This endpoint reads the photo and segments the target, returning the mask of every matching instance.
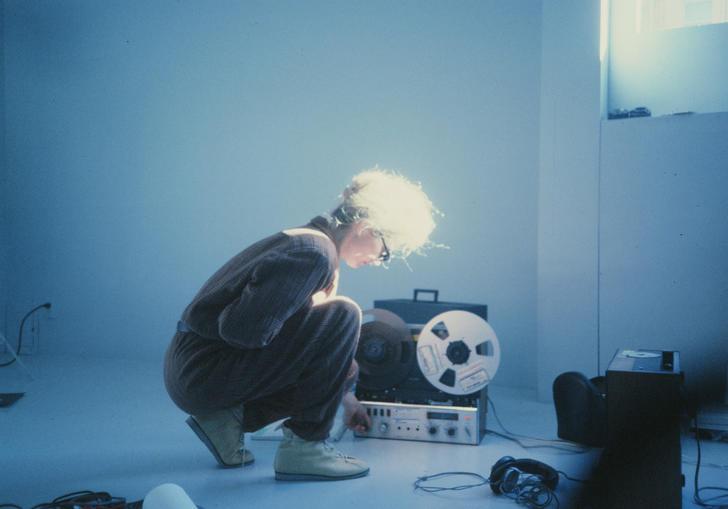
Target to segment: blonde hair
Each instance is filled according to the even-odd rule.
[[[382,235],[393,256],[405,258],[414,252],[420,254],[433,245],[429,238],[436,225],[433,217],[441,213],[432,203],[419,184],[410,182],[407,178],[392,171],[375,168],[354,175],[351,183],[343,191],[340,204],[331,212],[332,221],[337,225],[350,225],[358,221],[364,221],[366,225]]]

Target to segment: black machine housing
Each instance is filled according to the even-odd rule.
[[[381,354],[381,347],[370,348],[366,341],[377,341],[376,337],[361,337],[356,357],[361,369],[356,389],[356,395],[359,400],[366,401],[470,407],[478,407],[485,415],[487,399],[487,386],[481,390],[470,394],[460,395],[447,394],[430,384],[422,373],[416,360],[416,340],[420,332],[431,318],[448,311],[459,310],[471,312],[486,320],[488,319],[487,305],[438,301],[438,290],[415,289],[413,299],[390,299],[374,301],[374,308],[389,311],[395,314],[406,323],[410,333],[415,341],[402,342],[401,348],[395,349],[402,372],[398,382],[390,386],[367,372],[367,366],[372,360],[371,355]],[[421,293],[433,294],[433,300],[423,300],[419,298]]]

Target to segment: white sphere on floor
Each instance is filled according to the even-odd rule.
[[[167,483],[156,487],[149,492],[144,499],[142,507],[145,509],[197,509],[197,507],[182,488],[175,484]]]

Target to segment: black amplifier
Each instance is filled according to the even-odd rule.
[[[681,472],[681,441],[680,434],[682,375],[679,364],[679,352],[641,349],[635,350],[618,349],[606,370],[607,396],[607,445],[594,472],[591,487],[586,493],[583,507],[601,509],[658,507],[662,509],[677,509],[681,508],[684,479]]]
[[[488,310],[487,305],[452,302],[443,302],[439,301],[439,291],[430,289],[415,289],[413,295],[413,299],[398,299],[374,300],[374,308],[387,310],[396,314],[413,329],[422,328],[430,319],[439,314],[447,311],[456,310],[470,311],[488,321]],[[429,294],[433,297],[430,299],[421,299],[419,294]]]

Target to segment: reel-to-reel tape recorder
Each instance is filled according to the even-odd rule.
[[[374,309],[363,312],[363,321],[356,358],[361,370],[355,394],[365,407],[373,425],[365,435],[357,432],[356,436],[478,445],[485,432],[487,405],[487,386],[497,371],[500,360],[500,347],[494,331],[487,322],[487,305],[439,302],[437,290],[415,290],[413,300],[397,299],[374,301]],[[434,293],[434,300],[419,300],[417,295],[422,292]]]

